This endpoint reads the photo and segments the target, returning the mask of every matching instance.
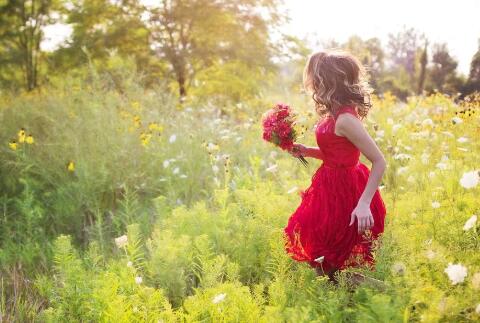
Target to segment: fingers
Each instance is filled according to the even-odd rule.
[[[362,233],[365,229],[365,219],[363,218],[359,218],[358,221],[358,233]]]
[[[350,226],[354,223],[355,215],[356,214],[352,212],[351,217],[351,219],[349,225]]]

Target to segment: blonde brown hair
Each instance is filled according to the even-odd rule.
[[[347,51],[336,49],[329,49],[331,50],[316,52],[309,57],[304,69],[303,76],[303,84],[306,91],[312,93],[312,99],[314,100],[317,113],[322,117],[328,114],[335,115],[338,108],[345,105],[356,106],[359,116],[363,119],[371,108],[370,95],[373,91],[368,82],[368,76],[365,68],[359,60]]]

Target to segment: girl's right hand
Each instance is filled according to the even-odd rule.
[[[293,143],[293,148],[288,152],[295,157],[299,157],[301,156],[306,157],[307,151],[308,148],[305,145],[297,143]]]

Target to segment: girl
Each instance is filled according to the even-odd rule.
[[[310,186],[301,193],[302,201],[290,218],[284,230],[285,249],[294,260],[306,262],[315,269],[319,275],[327,275],[332,282],[337,283],[334,273],[345,268],[363,265],[373,267],[372,244],[383,232],[386,209],[378,189],[379,184],[386,167],[386,162],[380,150],[364,128],[362,122],[370,108],[370,95],[372,91],[367,81],[367,75],[364,68],[357,58],[346,52],[338,50],[313,53],[309,58],[303,72],[303,84],[306,91],[311,93],[317,112],[321,118],[314,128],[318,147],[308,147],[296,142],[290,153],[296,157],[301,156],[322,159],[322,164],[313,175]],[[361,152],[372,162],[371,172],[359,159]],[[355,273],[353,277],[357,283],[367,278]]]

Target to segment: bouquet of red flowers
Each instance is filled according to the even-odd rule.
[[[262,117],[263,129],[263,139],[274,144],[284,150],[290,150],[295,148],[293,144],[297,136],[294,126],[295,122],[295,115],[291,108],[287,105],[282,103],[277,103],[273,108],[265,112]],[[305,167],[308,163],[304,157],[300,155],[299,159]]]

